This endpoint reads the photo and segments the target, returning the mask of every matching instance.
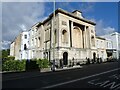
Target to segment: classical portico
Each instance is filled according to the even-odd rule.
[[[75,64],[77,63],[83,63],[86,61],[86,57],[92,59],[93,59],[94,56],[93,53],[96,53],[95,42],[95,23],[87,20],[82,16],[82,12],[76,10],[71,13],[61,9],[57,9],[55,12],[55,16],[53,19],[53,13],[44,21],[36,25],[37,29],[38,30],[34,32],[38,34],[35,35],[36,38],[39,37],[38,43],[35,44],[40,44],[37,50],[39,50],[35,53],[39,56],[36,58],[48,58],[51,63],[54,59],[58,65],[59,67],[61,62],[62,61],[64,65],[70,65],[74,60]]]

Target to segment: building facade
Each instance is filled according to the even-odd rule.
[[[106,49],[107,57],[108,59],[112,59],[113,57],[113,50],[114,52],[113,45],[113,41],[110,39],[106,39]]]
[[[15,41],[13,41],[10,46],[10,56],[15,56]]]
[[[58,66],[60,66],[60,63],[63,62],[63,65],[66,66],[70,65],[73,61],[75,64],[80,63],[84,63],[88,60],[85,58],[89,58],[91,60],[95,60],[98,58],[102,58],[102,59],[104,62],[107,57],[106,50],[106,39],[98,37],[96,37],[95,27],[96,23],[93,22],[85,19],[82,15],[82,12],[77,10],[76,10],[72,12],[68,12],[64,10],[58,8],[54,13],[50,14],[48,18],[42,22],[39,22],[32,26],[29,31],[23,32],[22,33],[20,39],[21,40],[19,44],[22,45],[18,48],[20,48],[19,53],[19,59],[33,59],[46,58],[51,62],[55,61]],[[13,55],[18,58],[16,55],[12,54],[13,51],[15,52],[16,52],[15,48],[14,51],[13,48],[13,44],[11,44],[11,55]],[[16,44],[14,44],[14,47],[15,47]]]
[[[29,50],[28,52],[29,44],[29,40],[28,42],[29,38],[28,31],[25,31],[21,33],[21,44],[20,53],[19,57],[20,55],[20,60],[25,59],[30,59],[29,56]]]
[[[46,58],[50,61],[55,60],[58,65],[60,65],[60,60],[63,60],[63,64],[66,65],[68,65],[74,60],[75,63],[79,62],[80,63],[84,63],[82,62],[86,61],[86,57],[91,59],[95,59],[97,56],[96,42],[95,29],[95,23],[87,20],[82,16],[82,12],[81,12],[77,10],[71,13],[68,12],[61,9],[57,9],[55,12],[55,17],[53,17],[53,12],[45,21],[41,22],[40,22],[35,25],[29,30],[30,36],[29,40],[30,42],[29,46],[30,54],[31,58]]]
[[[11,44],[10,47],[10,56],[15,56],[16,61],[17,60],[20,59],[20,55],[21,45],[21,33],[20,33]]]
[[[28,50],[29,46],[28,41],[29,43],[28,39],[29,37],[27,36],[29,36],[27,31],[23,31],[25,32],[21,32],[15,39],[11,44],[10,47],[10,56],[15,56],[15,60],[29,59],[28,58],[28,54],[29,54]]]
[[[104,61],[106,61],[107,56],[106,49],[106,40],[107,39],[96,36],[96,42],[97,54],[97,58],[100,58]]]
[[[106,39],[111,40],[112,44],[112,49],[107,49],[107,52],[112,52],[112,57],[116,59],[120,59],[120,34],[117,32],[115,32],[113,33],[101,36],[102,37]]]

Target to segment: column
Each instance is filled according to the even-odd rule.
[[[70,41],[71,47],[73,47],[72,42],[73,44],[73,22],[71,20],[71,31],[70,29],[71,34],[70,37],[71,41],[70,39],[71,43]]]
[[[84,48],[87,48],[86,43],[86,25],[84,28]]]
[[[86,29],[82,30],[82,40],[83,48],[85,48],[85,43],[84,34],[85,30]]]
[[[88,37],[87,34],[88,36],[87,30],[87,26],[86,28],[86,48],[88,48]]]

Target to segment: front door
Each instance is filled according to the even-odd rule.
[[[94,51],[93,56],[93,60],[95,63],[96,59],[96,53]]]
[[[69,53],[65,52],[63,54],[63,65],[67,65],[68,63],[68,54]]]

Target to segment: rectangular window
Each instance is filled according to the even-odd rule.
[[[109,48],[109,43],[107,41],[107,48]]]
[[[32,38],[32,45],[30,46],[34,46],[34,40]]]
[[[27,35],[24,35],[24,38],[27,39]]]
[[[49,29],[45,31],[45,41],[51,40],[50,39],[50,29]]]
[[[62,20],[62,25],[67,25],[67,22],[63,21]]]

